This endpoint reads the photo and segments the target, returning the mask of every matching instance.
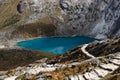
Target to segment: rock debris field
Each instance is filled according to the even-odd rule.
[[[116,48],[118,48],[120,43],[120,39],[114,39],[114,43],[112,39],[111,40],[97,41],[89,44],[85,44],[74,49],[66,53],[67,54],[60,55],[52,59],[47,58],[43,58],[39,60],[37,60],[33,63],[29,64],[30,65],[20,67],[20,66],[14,69],[13,69],[6,71],[0,71],[0,80],[56,80],[54,79],[61,80],[101,80],[120,79],[120,51],[110,52],[112,53],[106,54],[100,54],[102,55],[97,57],[95,56],[88,51],[93,50],[94,50],[95,47],[92,46],[94,46],[98,47],[98,46],[106,44],[106,46],[102,48],[104,48],[105,49],[109,47],[117,46]],[[80,55],[79,56],[78,58],[70,57],[71,54],[72,56],[76,55]],[[81,56],[82,54],[82,57],[80,57]],[[112,40],[112,44],[111,42]],[[68,61],[67,59],[68,57]],[[111,46],[110,45],[111,43]],[[70,61],[69,59],[70,58]]]

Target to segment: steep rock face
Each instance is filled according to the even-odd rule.
[[[0,0],[0,9],[1,13],[0,28],[1,32],[0,33],[1,40],[7,39],[7,41],[9,36],[9,39],[28,38],[38,37],[45,36],[68,36],[83,35],[92,37],[97,38],[101,38],[103,39],[111,37],[120,37],[120,5],[120,1],[118,0],[72,0],[19,0],[21,1],[15,0]],[[22,31],[21,30],[22,28],[26,29]],[[16,34],[17,32],[17,36]]]
[[[34,21],[42,18],[42,17],[47,15],[48,16],[53,20],[55,25],[56,25],[56,35],[61,36],[65,36],[80,35],[84,35],[93,37],[98,38],[118,37],[120,36],[119,24],[120,20],[120,1],[118,0],[81,0],[48,0],[50,1],[42,0],[32,0],[25,2],[27,0],[21,0],[19,4],[19,6],[23,9],[22,12],[33,11],[33,14],[29,17],[28,22],[34,22]],[[55,9],[57,8],[61,11],[59,12]],[[55,12],[59,13],[59,14],[56,15]],[[24,6],[26,6],[27,4],[27,7],[22,8]],[[26,9],[28,10],[25,10]]]
[[[17,9],[19,13],[23,13],[24,11],[24,13],[31,12],[32,14],[31,15],[28,19],[27,23],[35,22],[35,21],[44,17],[47,15],[49,15],[53,14],[53,13],[58,2],[57,0],[48,0],[50,1],[46,0],[28,0],[30,1],[24,0],[20,0],[17,6]]]
[[[68,16],[68,22],[66,26],[65,26],[68,30],[71,26],[71,30],[75,32],[74,33],[72,32],[74,34],[81,35],[85,35],[94,37],[99,38],[104,38],[116,36],[119,36],[119,28],[120,24],[119,26],[120,9],[120,1],[112,0],[106,0],[108,1],[102,0],[83,0],[85,1],[79,0],[72,1],[70,0],[60,0],[60,5],[61,7]]]

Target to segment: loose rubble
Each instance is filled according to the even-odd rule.
[[[64,80],[95,80],[99,80],[103,79],[107,76],[112,76],[114,72],[115,73],[114,75],[119,75],[119,72],[116,74],[115,71],[120,68],[120,52],[115,52],[117,53],[111,53],[105,56],[101,56],[97,57],[94,56],[94,58],[87,55],[88,57],[88,59],[86,59],[83,61],[72,61],[65,63],[60,63],[58,62],[54,64],[51,64],[47,62],[50,59],[44,58],[40,60],[35,61],[33,64],[29,64],[28,66],[18,67],[15,69],[14,69],[7,71],[0,71],[0,79],[3,80],[18,80],[27,79],[40,80],[44,80],[48,79],[49,80],[54,79],[54,77],[60,72],[58,71],[63,71],[62,75],[67,73],[63,73],[67,71],[72,74],[70,74],[63,77]],[[86,48],[87,48],[92,44],[88,44],[86,45],[88,46],[84,45],[80,47],[82,48],[76,51],[82,50],[81,51],[83,55],[87,53],[90,55],[93,55],[88,52]],[[78,72],[74,72],[75,70],[74,71],[74,69],[78,68]],[[74,73],[73,75],[71,71],[68,70],[72,69]],[[83,69],[84,67],[84,70],[81,70],[81,68]],[[102,44],[102,42],[100,42],[100,44]],[[103,41],[104,44],[105,41]],[[52,74],[55,73],[55,75]],[[75,68],[73,67],[77,67]],[[61,76],[60,74],[59,76]],[[62,80],[62,77],[61,79]]]

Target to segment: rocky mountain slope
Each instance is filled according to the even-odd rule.
[[[0,0],[0,57],[0,63],[2,63],[0,66],[0,73],[0,80],[95,80],[120,80],[120,38],[119,40],[120,34],[120,0]],[[36,51],[23,49],[24,48],[19,48],[15,46],[18,41],[24,40],[29,38],[57,36],[75,36],[80,35],[87,36],[95,38],[103,39],[107,40],[97,41],[92,43],[79,46],[64,54],[56,56],[49,53],[44,53]],[[118,38],[112,38],[117,36]],[[105,38],[111,38],[113,39],[108,39]]]
[[[97,38],[104,38],[116,36],[119,37],[119,28],[120,8],[120,2],[119,0],[115,1],[117,0],[83,0],[85,1],[79,0],[65,0],[43,1],[38,0],[34,1],[30,0],[32,1],[26,2],[26,4],[27,4],[25,8],[21,8],[26,5],[24,5],[25,1],[20,2],[21,12],[24,12],[30,10],[32,8],[34,8],[34,14],[40,13],[41,15],[46,13],[50,13],[46,15],[49,15],[54,21],[54,22],[56,29],[56,34],[61,35],[59,36],[64,36],[81,35],[85,35]],[[54,12],[57,11],[53,8],[58,8],[60,9],[60,13],[58,15],[54,15]],[[38,15],[34,15],[38,18],[39,17]],[[54,5],[49,5],[46,3],[52,4]],[[42,6],[43,4],[44,6],[44,7]],[[49,8],[46,7],[50,6],[49,7]],[[26,10],[27,8],[28,10]],[[25,10],[22,10],[23,9]]]
[[[45,57],[50,58],[54,56],[55,56],[55,55],[48,53],[37,51],[22,49],[15,49],[17,48],[12,49],[4,48],[5,49],[0,49],[0,63],[1,63],[0,67],[0,71],[3,71],[13,69],[19,66],[24,66],[28,64],[30,64],[37,60],[44,58],[47,58]]]
[[[120,1],[118,0],[72,0],[19,0],[5,0],[3,1],[1,0],[0,4],[1,4],[0,10],[1,14],[0,27],[2,32],[0,33],[1,37],[1,39],[9,38],[10,37],[11,39],[22,38],[38,37],[43,36],[68,36],[79,35],[83,35],[96,38],[100,38],[104,39],[112,37],[120,37],[119,25],[120,19]],[[20,32],[21,28],[25,29],[22,32],[21,30]],[[15,34],[17,33],[18,35]]]

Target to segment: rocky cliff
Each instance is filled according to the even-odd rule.
[[[20,38],[46,36],[68,36],[83,35],[92,37],[96,38],[100,38],[103,39],[113,37],[120,37],[120,23],[119,25],[120,19],[120,1],[118,0],[72,0],[19,0],[5,0],[3,1],[1,0],[0,3],[1,8],[0,6],[1,16],[2,14],[0,22],[0,27],[2,32],[0,34],[1,36],[5,34],[6,35],[8,35],[14,38]],[[21,32],[19,32],[21,27],[23,27],[25,30]],[[20,35],[18,37],[16,34],[16,33]],[[30,28],[29,30],[25,28]],[[2,37],[4,40],[4,36]],[[47,34],[51,33],[50,34],[50,35]],[[50,31],[48,30],[51,29]]]
[[[28,18],[32,18],[30,19],[28,19],[28,23],[32,21],[38,20],[39,19],[46,15],[50,17],[53,21],[53,24],[55,24],[56,30],[55,29],[56,34],[54,35],[63,36],[81,35],[92,36],[90,37],[101,38],[115,37],[119,37],[120,35],[120,30],[119,32],[120,24],[119,26],[120,18],[120,1],[118,0],[81,0],[48,0],[50,1],[44,0],[31,0],[29,1],[21,0],[18,5],[19,6],[18,9],[19,12],[22,13],[29,11],[33,11],[33,14]]]

